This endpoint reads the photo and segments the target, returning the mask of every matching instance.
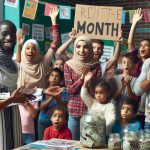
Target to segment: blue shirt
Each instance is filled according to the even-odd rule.
[[[128,129],[129,131],[133,131],[138,134],[138,133],[142,128],[140,122],[136,120],[133,120],[132,122],[128,124]],[[114,124],[112,128],[112,133],[118,133],[122,136],[123,135],[124,127],[121,127],[123,126],[119,123],[121,122],[118,122]]]
[[[59,105],[55,99],[52,99],[52,100],[44,110],[41,110],[39,115],[38,122],[41,123],[48,125],[50,125],[51,121],[50,120],[50,112],[53,107]],[[60,93],[61,101],[67,103],[68,101],[68,95],[66,91],[62,91],[61,95]],[[47,97],[41,101],[41,103],[45,102],[47,99]]]

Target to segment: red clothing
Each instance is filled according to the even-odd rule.
[[[76,117],[80,117],[82,116],[84,111],[86,108],[86,107],[83,101],[80,96],[80,94],[81,88],[83,84],[83,80],[79,78],[81,77],[73,71],[66,63],[64,66],[64,67],[65,86],[67,87],[68,97],[69,95],[68,100],[68,110],[71,115],[71,116]],[[93,68],[92,67],[90,71],[93,72],[93,78],[100,78],[101,76],[101,68],[99,64]],[[93,93],[89,93],[92,95],[93,95]],[[91,88],[92,84],[91,86],[92,82],[90,85]]]
[[[70,129],[65,126],[63,126],[63,128],[59,131],[55,130],[53,126],[49,126],[51,127],[46,128],[44,132],[44,135],[43,140],[48,140],[54,138],[62,139],[66,139],[71,140],[72,139],[72,135]]]

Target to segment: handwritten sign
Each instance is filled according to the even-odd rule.
[[[79,35],[84,35],[82,34],[92,37],[90,38],[98,39],[115,40],[117,37],[118,33],[121,29],[122,11],[122,7],[115,7],[99,6],[81,5],[77,4],[76,7],[75,16],[74,27]]]

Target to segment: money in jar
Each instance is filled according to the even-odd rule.
[[[104,119],[100,117],[103,115],[101,115],[95,111],[91,111],[84,113],[84,114],[81,119],[80,122],[80,142],[82,145],[82,146],[90,148],[94,148],[103,147],[105,145],[106,133],[106,124]]]
[[[121,140],[120,135],[116,133],[117,134],[110,134],[108,142],[108,150],[121,150]]]

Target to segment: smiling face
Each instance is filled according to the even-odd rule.
[[[16,43],[16,30],[15,28],[12,24],[8,23],[10,24],[5,23],[7,24],[1,24],[0,27],[0,47],[3,47],[1,48],[9,52],[11,52],[11,50],[13,54],[13,51],[12,50],[14,47]]]
[[[79,60],[82,62],[88,61],[89,55],[89,48],[86,42],[84,41],[79,41],[76,45],[75,52],[76,50],[76,54]]]
[[[94,56],[94,60],[96,61],[100,61],[99,60],[103,54],[103,46],[99,43],[95,43],[91,44],[93,45]]]
[[[144,60],[148,58],[150,58],[150,42],[147,40],[143,40],[142,42],[141,40],[139,51],[140,57]]]
[[[66,124],[65,116],[64,112],[59,110],[55,110],[51,117],[51,120],[53,125],[56,130],[60,130],[62,127],[62,126]]]
[[[33,43],[29,43],[29,45],[28,43],[25,49],[25,56],[27,60],[27,61],[32,62],[36,56],[36,47]]]

